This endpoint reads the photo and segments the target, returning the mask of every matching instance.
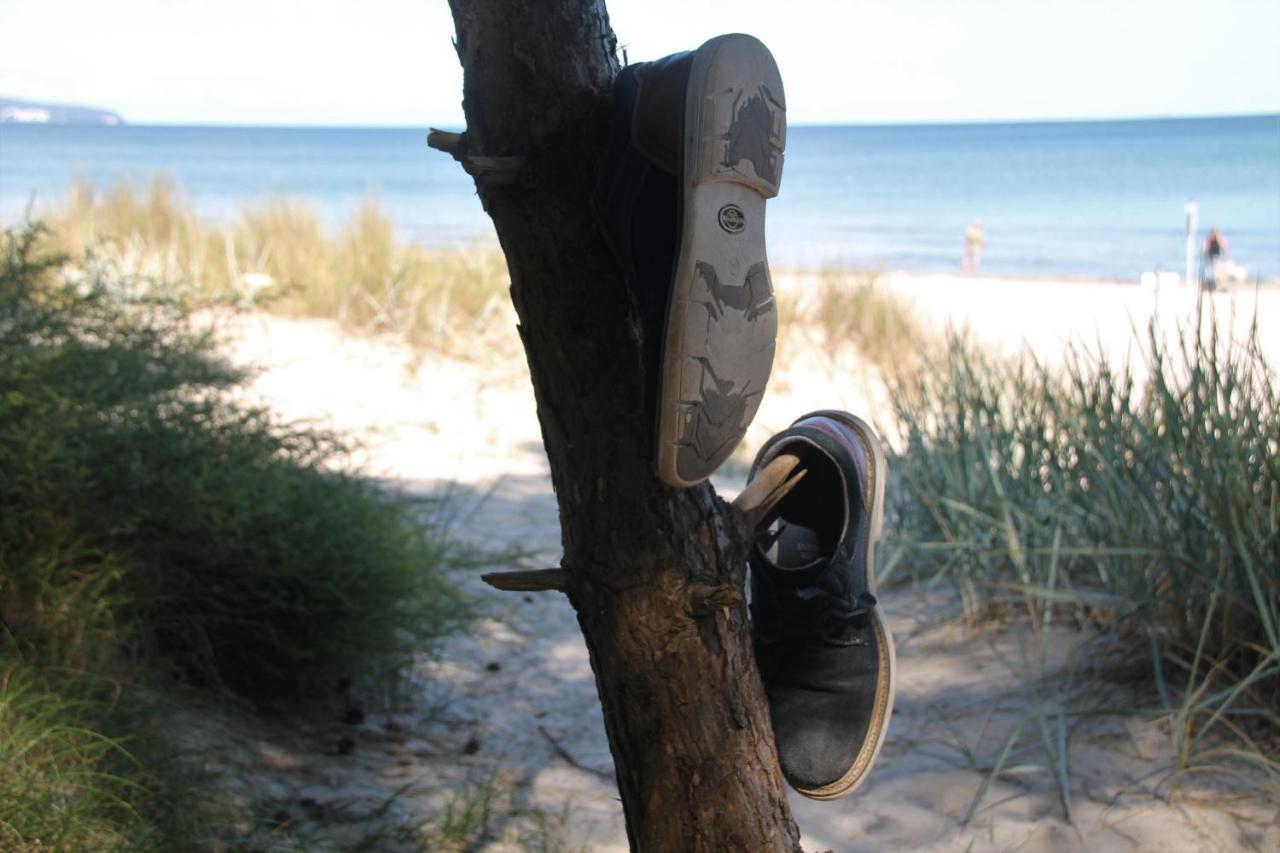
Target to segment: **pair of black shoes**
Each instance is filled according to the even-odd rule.
[[[612,137],[596,198],[597,216],[638,300],[646,350],[646,404],[655,427],[657,473],[669,486],[691,486],[706,479],[738,446],[757,410],[772,367],[777,320],[765,249],[764,208],[780,187],[786,131],[785,102],[780,75],[768,48],[751,36],[732,34],[714,38],[696,50],[625,68],[615,83]],[[753,632],[783,774],[800,793],[823,800],[849,793],[865,778],[883,742],[892,706],[894,656],[891,636],[878,611],[874,594],[874,548],[882,527],[885,462],[878,440],[866,423],[844,412],[823,411],[806,416],[765,443],[752,468],[752,479],[779,456],[792,455],[804,476],[759,529],[750,558]]]

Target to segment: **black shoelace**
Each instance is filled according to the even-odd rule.
[[[781,594],[777,613],[763,624],[757,624],[757,636],[760,641],[768,643],[811,639],[816,636],[837,645],[867,645],[866,632],[871,625],[871,614],[878,602],[874,595],[865,591],[857,592],[847,589],[834,591],[815,586],[795,589]]]

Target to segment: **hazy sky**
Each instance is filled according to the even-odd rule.
[[[714,34],[736,30],[757,34],[771,47],[782,69],[792,122],[935,121],[1280,112],[1280,0],[982,0],[773,0],[611,0],[612,25],[633,62],[692,47]],[[0,0],[0,95],[80,103],[116,109],[132,122],[409,125],[460,124],[460,70],[451,44],[452,28],[446,0],[113,0]]]

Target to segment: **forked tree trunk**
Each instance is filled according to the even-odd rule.
[[[592,218],[590,197],[607,130],[610,85],[619,68],[604,0],[450,0],[464,75],[465,135],[434,134],[433,145],[452,152],[474,178],[485,209],[493,219],[507,263],[561,517],[564,571],[524,580],[532,587],[562,586],[576,609],[595,673],[632,849],[646,851],[797,851],[800,844],[779,771],[764,696],[753,658],[742,588],[748,537],[745,516],[719,499],[709,485],[678,490],[665,487],[654,474],[652,426],[642,416],[644,379],[638,310]]]

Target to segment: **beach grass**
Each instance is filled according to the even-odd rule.
[[[820,277],[809,320],[821,331],[823,346],[828,349],[836,349],[844,342],[850,342],[863,357],[879,366],[893,370],[909,370],[928,355],[931,338],[922,322],[905,302],[888,291],[876,273],[827,269]]]
[[[816,348],[833,359],[851,351],[886,374],[908,374],[937,349],[927,326],[909,304],[889,290],[877,272],[830,268],[819,271],[811,282],[802,276],[802,285],[778,293],[780,319],[807,339],[804,346]]]
[[[95,706],[63,691],[47,689],[23,668],[0,671],[0,848],[7,850],[101,850],[124,849],[131,844],[139,846],[151,832],[146,820],[134,807],[133,781],[127,775],[105,771],[112,757],[128,760],[126,749],[117,741],[86,726],[86,717],[94,716]]]
[[[1021,618],[1039,634],[1055,624],[1089,628],[1105,643],[1105,659],[1118,670],[1145,672],[1134,700],[1117,713],[1143,712],[1166,721],[1180,771],[1246,763],[1277,781],[1280,770],[1268,748],[1280,734],[1280,533],[1280,420],[1276,375],[1262,353],[1256,333],[1243,341],[1221,338],[1211,315],[1172,341],[1150,330],[1140,363],[1118,364],[1087,348],[1075,348],[1061,370],[1051,370],[1029,356],[1010,358],[990,354],[963,337],[953,336],[942,356],[893,390],[899,433],[892,504],[894,537],[917,583],[955,585],[966,613],[975,618]]]
[[[234,402],[229,394],[245,376],[217,356],[215,336],[194,324],[181,301],[133,294],[97,262],[45,253],[49,238],[36,227],[0,237],[0,519],[0,799],[0,843],[13,849],[137,849],[152,843],[175,850],[148,804],[173,800],[157,796],[156,762],[136,757],[154,733],[146,696],[169,685],[285,710],[348,681],[371,690],[389,686],[402,665],[463,618],[468,608],[443,575],[452,553],[443,532],[439,507],[398,495],[349,468],[345,443],[333,435],[280,422],[266,410]]]
[[[7,851],[168,851],[176,849],[204,849],[234,835],[228,829],[238,807],[213,787],[213,775],[205,765],[206,755],[179,750],[163,733],[176,701],[159,689],[122,678],[123,668],[116,667],[113,673],[79,671],[30,663],[6,650],[0,656],[0,849]]]
[[[511,355],[517,346],[505,261],[495,246],[433,250],[400,242],[388,217],[368,200],[336,234],[327,232],[312,210],[280,199],[243,211],[235,223],[221,228],[199,217],[170,181],[158,178],[142,190],[124,181],[104,191],[82,181],[73,184],[67,206],[49,220],[59,250],[75,255],[93,253],[122,277],[200,306],[218,302],[260,307],[288,316],[333,319],[354,332],[394,334],[421,348],[473,359],[495,351]]]

